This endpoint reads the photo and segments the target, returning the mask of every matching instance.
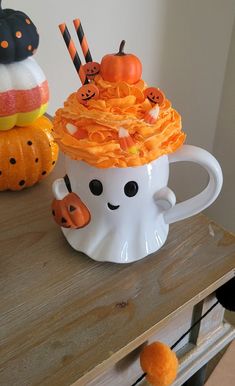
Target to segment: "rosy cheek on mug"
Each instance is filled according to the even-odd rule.
[[[84,227],[89,224],[91,217],[90,213],[88,209],[78,196],[74,193],[69,193],[61,200],[54,199],[52,203],[52,214],[56,223],[60,226],[64,228],[78,229]]]

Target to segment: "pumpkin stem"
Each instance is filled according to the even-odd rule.
[[[125,44],[126,43],[125,40],[122,40],[120,44],[119,51],[116,55],[120,56],[125,55],[124,50],[123,52]]]

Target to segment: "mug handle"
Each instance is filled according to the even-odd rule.
[[[175,205],[175,206],[169,209],[164,212],[164,218],[166,223],[169,224],[185,219],[194,215],[200,212],[206,208],[213,203],[219,194],[222,187],[223,181],[223,177],[221,168],[217,160],[207,151],[201,148],[195,146],[189,145],[183,145],[179,150],[169,155],[169,163],[172,163],[182,161],[187,161],[196,163],[200,165],[207,170],[209,176],[209,180],[208,184],[204,190],[200,193],[193,197]]]

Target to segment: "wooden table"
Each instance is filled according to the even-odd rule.
[[[192,322],[214,302],[213,291],[234,276],[235,258],[235,237],[202,215],[171,225],[168,241],[160,251],[136,263],[124,265],[94,262],[84,255],[76,252],[66,242],[60,230],[53,221],[50,208],[52,198],[51,187],[52,181],[64,173],[59,162],[56,169],[49,178],[32,188],[19,192],[0,192],[1,225],[0,242],[0,287],[1,293],[0,316],[1,345],[0,350],[0,386],[41,386],[95,385],[128,386],[137,379],[141,372],[138,359],[141,347],[148,340],[160,339],[172,344]],[[234,337],[234,329],[222,321],[223,313],[222,307],[217,306],[211,314],[190,337],[184,340],[178,353],[181,359],[181,369],[175,385],[181,385],[220,349]]]

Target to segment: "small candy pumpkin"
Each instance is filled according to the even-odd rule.
[[[94,99],[98,99],[99,95],[99,91],[98,87],[93,84],[85,84],[78,89],[77,94],[77,98],[80,104],[86,105],[89,100]]]
[[[49,119],[43,116],[38,119],[32,124],[30,126],[14,128],[8,131],[0,131],[0,191],[7,190],[19,190],[33,185],[48,175],[54,167],[58,156],[58,147],[53,138],[51,133],[52,129],[52,124]]]
[[[84,66],[83,64],[83,68],[85,72],[86,76],[89,80],[93,80],[95,76],[99,74],[100,70],[100,64],[97,62],[87,62]]]
[[[141,78],[142,72],[142,65],[138,57],[132,54],[126,54],[123,52],[125,41],[123,40],[120,45],[119,52],[115,54],[111,54],[105,55],[102,59],[100,67],[100,73],[103,79],[110,82],[117,82],[124,81],[130,84],[134,84],[138,82]]]
[[[151,104],[158,104],[159,106],[164,103],[165,99],[165,95],[164,94],[160,89],[153,87],[149,87],[144,90],[144,96],[149,100]]]
[[[0,130],[8,130],[15,126],[24,126],[31,123],[36,119],[45,113],[48,104],[49,96],[49,92],[48,83],[44,74],[41,68],[33,58],[28,58],[19,62],[8,64],[0,64]]]
[[[0,63],[11,63],[15,61],[19,61],[25,59],[30,56],[33,55],[38,46],[39,42],[39,36],[37,30],[35,26],[29,17],[23,12],[10,9],[2,9],[1,4],[3,0],[0,0]]]
[[[76,229],[84,227],[90,222],[91,216],[89,210],[81,200],[75,193],[72,192],[67,195],[61,200],[54,199],[52,203],[52,213],[56,222],[60,227],[67,228],[71,228]]]

